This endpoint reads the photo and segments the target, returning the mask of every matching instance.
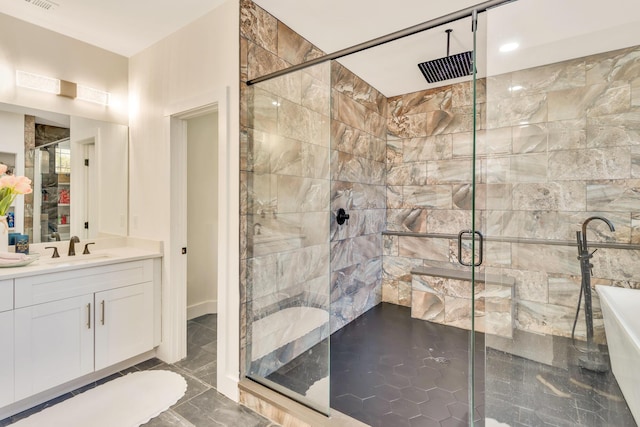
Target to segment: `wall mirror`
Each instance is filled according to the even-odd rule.
[[[128,227],[128,126],[0,103],[0,153],[8,158],[15,157],[14,174],[28,176],[33,182],[33,194],[17,198],[13,206],[14,218],[14,232],[28,235],[31,243],[67,240],[72,236],[77,236],[81,239],[94,238],[104,235],[127,235]]]

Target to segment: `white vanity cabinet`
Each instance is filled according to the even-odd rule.
[[[146,259],[24,277],[15,279],[15,401],[19,400],[146,352],[153,349],[159,342],[159,294],[159,259]]]
[[[15,398],[18,400],[48,389],[86,374],[93,372],[93,358],[94,354],[93,339],[93,294],[80,296],[36,305],[15,310]]]
[[[106,291],[95,294],[96,319],[95,340],[95,370],[99,370],[147,351],[153,348],[154,323],[153,310],[153,282],[144,283]]]
[[[0,283],[0,407],[14,402],[14,369],[13,371],[14,355],[13,345],[14,339],[14,323],[13,302],[13,280],[2,280]]]

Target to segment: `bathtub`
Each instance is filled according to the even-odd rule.
[[[640,426],[640,314],[640,290],[597,285],[596,290],[600,298],[601,306],[604,319],[605,331],[611,359],[612,370],[629,407],[636,421]]]

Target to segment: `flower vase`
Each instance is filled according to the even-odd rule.
[[[7,217],[5,216],[0,216],[0,252],[8,252],[8,238],[9,230],[7,222]]]

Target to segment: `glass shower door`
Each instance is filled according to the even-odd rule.
[[[484,335],[485,329],[482,321],[486,313],[486,308],[482,303],[486,298],[487,290],[489,286],[482,272],[485,255],[485,222],[480,209],[481,205],[481,188],[484,184],[480,140],[485,141],[484,134],[485,125],[483,112],[485,86],[478,76],[485,73],[485,64],[481,59],[486,46],[482,35],[486,34],[486,22],[474,11],[472,16],[473,54],[473,68],[471,85],[473,121],[472,125],[471,188],[471,227],[467,230],[461,230],[458,235],[458,251],[457,258],[459,263],[470,268],[471,276],[471,290],[469,348],[469,394],[468,424],[472,426],[483,425],[482,419],[484,414]],[[467,241],[468,256],[464,257],[463,236],[469,237]],[[468,261],[463,260],[468,257]]]
[[[637,2],[612,0],[604,7],[597,1],[556,2],[548,0],[519,0],[487,12],[486,145],[479,157],[486,168],[486,207],[480,210],[486,222],[487,249],[484,275],[496,283],[484,294],[486,371],[484,384],[486,418],[510,425],[602,426],[634,426],[639,420],[636,369],[629,369],[618,360],[617,347],[625,333],[614,332],[609,326],[626,323],[615,319],[606,296],[626,291],[623,300],[638,295],[639,257],[638,222],[638,145],[640,141],[640,74],[639,19],[640,7]]]
[[[325,414],[329,414],[329,271],[330,127],[330,66],[328,62],[250,86],[247,181],[248,196],[247,217],[247,323],[246,374],[250,378]]]

